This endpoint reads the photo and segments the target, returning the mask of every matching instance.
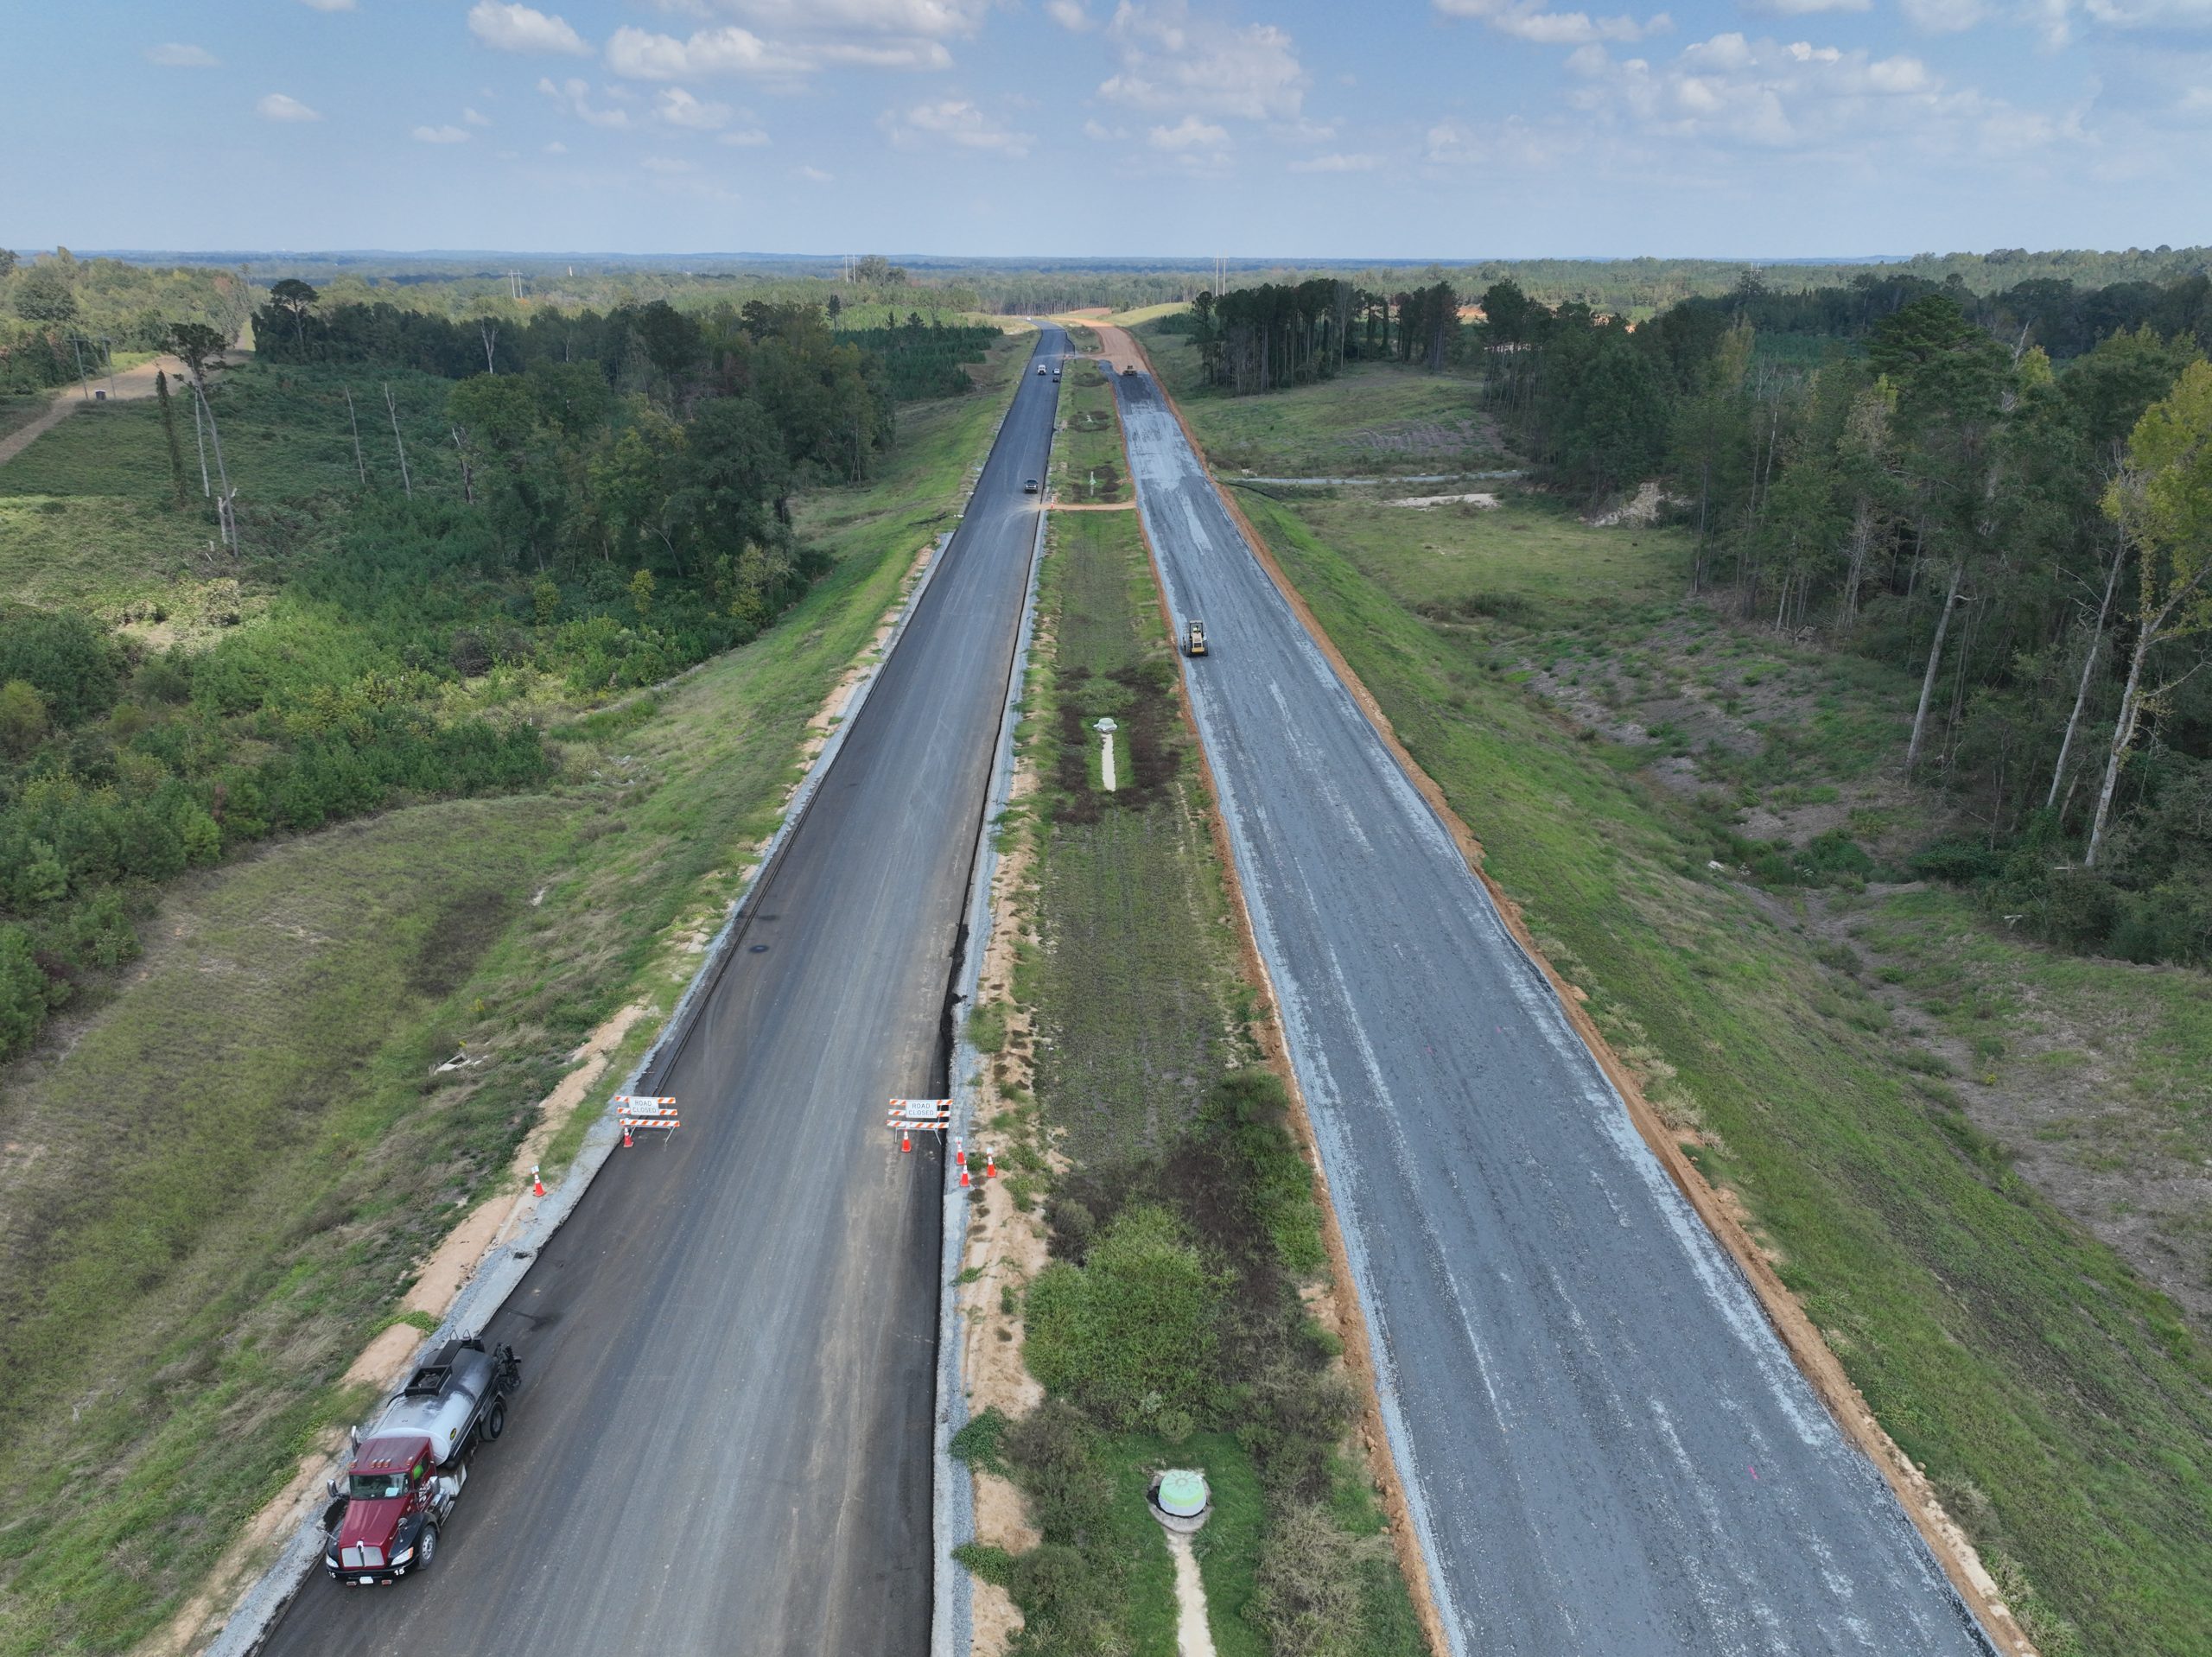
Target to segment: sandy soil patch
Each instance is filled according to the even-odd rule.
[[[1497,496],[1492,492],[1472,492],[1394,498],[1386,504],[1397,507],[1421,510],[1451,505],[1464,505],[1483,509],[1494,509],[1500,504]]]

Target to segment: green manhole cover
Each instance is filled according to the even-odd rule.
[[[1171,1470],[1162,1475],[1155,1499],[1162,1510],[1171,1515],[1185,1518],[1194,1517],[1206,1508],[1209,1498],[1208,1489],[1203,1473],[1192,1470]]]

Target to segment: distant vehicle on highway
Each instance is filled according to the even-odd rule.
[[[1046,365],[1041,363],[1036,367],[1036,372],[1039,377],[1043,377],[1046,371]]]
[[[1058,379],[1061,378],[1062,371],[1058,365],[1054,365],[1052,371],[1052,378]]]
[[[1024,486],[1024,492],[1027,494],[1035,494],[1039,492],[1040,486],[1039,480],[1034,478],[1031,478],[1025,480]]]
[[[1134,363],[1124,366],[1121,371],[1122,377],[1127,378],[1135,377],[1137,371]]]
[[[444,1523],[467,1480],[467,1460],[478,1444],[497,1438],[504,1430],[507,1397],[519,1383],[519,1368],[512,1347],[469,1340],[448,1342],[416,1369],[405,1387],[365,1435],[358,1437],[346,1480],[330,1482],[334,1511],[328,1519],[323,1562],[333,1579],[352,1586],[385,1584],[429,1566]]]
[[[1185,655],[1194,657],[1207,655],[1208,650],[1204,623],[1199,619],[1192,618],[1187,620],[1184,644]]]

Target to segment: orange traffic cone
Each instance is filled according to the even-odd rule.
[[[533,1182],[531,1195],[541,1197],[546,1194],[538,1166],[534,1164],[532,1172]]]
[[[956,1139],[956,1164],[965,1167],[965,1157],[963,1142]]]
[[[959,1184],[962,1188],[967,1188],[970,1186],[971,1183],[969,1173],[964,1165],[961,1169]]]
[[[995,1178],[996,1175],[995,1151],[987,1149],[986,1155],[987,1163],[986,1178]]]
[[[906,1130],[902,1129],[902,1140],[901,1147],[902,1152],[912,1152],[912,1145],[910,1134]]]
[[[623,1121],[623,1138],[622,1141],[624,1148],[632,1148],[633,1144],[632,1123],[626,1117]]]

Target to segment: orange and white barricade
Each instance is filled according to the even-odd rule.
[[[651,1130],[671,1133],[680,1126],[675,1097],[652,1097],[614,1095],[613,1101],[623,1133],[624,1146],[632,1146],[633,1133]]]
[[[914,1133],[927,1133],[941,1135],[949,1128],[951,1104],[950,1099],[918,1100],[892,1098],[887,1126],[900,1133],[902,1152],[911,1152]]]

